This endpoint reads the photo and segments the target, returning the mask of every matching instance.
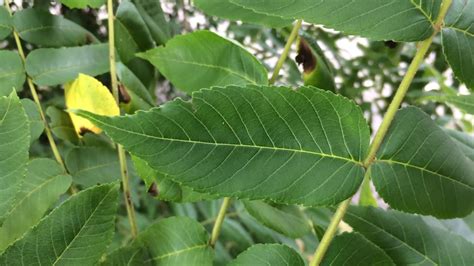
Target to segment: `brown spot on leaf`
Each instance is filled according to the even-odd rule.
[[[83,136],[87,133],[94,133],[93,131],[85,127],[81,127],[79,131],[79,135],[82,136]]]
[[[127,104],[131,101],[131,98],[126,88],[126,87],[121,84],[120,83],[118,87],[119,91],[119,102]]]
[[[295,59],[298,64],[299,65],[303,64],[303,69],[305,73],[309,73],[313,71],[316,68],[317,64],[317,59],[313,53],[308,43],[302,38],[301,37],[299,44],[298,50],[298,54]]]
[[[150,186],[148,190],[148,192],[151,196],[155,197],[158,196],[159,192],[158,188],[155,182],[153,182]]]

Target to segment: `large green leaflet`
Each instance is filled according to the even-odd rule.
[[[71,177],[63,173],[64,171],[58,163],[49,159],[34,159],[28,163],[28,171],[25,179],[15,197],[15,202],[10,211],[6,214],[6,218],[0,228],[0,252],[4,250],[7,246],[20,237],[31,227],[35,225],[43,216],[46,211],[58,200],[59,196],[65,192],[69,187],[71,183]]]
[[[94,42],[98,42],[97,38],[91,33],[79,25],[71,21],[60,16],[52,15],[46,10],[29,8],[16,12],[13,17],[13,24],[20,37],[24,40],[30,43],[42,46],[49,47],[74,46],[86,44]]]
[[[25,69],[21,58],[17,52],[5,50],[0,50],[0,62],[2,62],[0,65],[0,96],[7,96],[11,93],[13,88],[17,91],[22,91],[25,78]]]
[[[0,258],[0,265],[15,265],[20,261],[25,265],[92,265],[96,263],[105,251],[107,246],[113,235],[115,218],[118,202],[118,184],[107,184],[82,191],[69,199],[53,211],[22,238],[7,248]]]
[[[11,17],[8,11],[4,6],[0,6],[0,40],[2,40],[8,36],[9,36],[12,31],[12,27],[11,26],[12,22],[11,21]]]
[[[311,87],[302,87],[297,91],[283,87],[250,86],[244,87],[229,86],[225,88],[206,89],[193,93],[192,103],[178,99],[147,112],[139,112],[135,115],[122,117],[102,117],[83,111],[76,111],[80,115],[87,118],[103,129],[114,141],[121,144],[134,155],[144,159],[153,168],[168,175],[174,180],[198,191],[224,196],[232,196],[251,199],[268,199],[276,202],[314,205],[337,204],[355,193],[363,179],[364,169],[361,162],[367,153],[369,137],[369,130],[360,110],[354,103],[343,97]]]
[[[291,248],[287,246],[278,244],[258,244],[249,248],[249,249],[242,253],[228,265],[231,266],[244,266],[248,265],[257,266],[265,266],[269,265],[276,266],[304,266],[305,262],[297,252]]]
[[[133,0],[134,3],[141,16],[145,22],[150,32],[152,37],[155,41],[157,45],[161,45],[166,43],[172,36],[170,29],[171,28],[165,17],[164,13],[161,7],[161,2],[158,0]]]
[[[443,50],[449,63],[453,70],[455,75],[469,87],[474,90],[474,75],[471,74],[474,72],[474,27],[472,26],[474,22],[474,1],[458,0],[453,0],[452,5],[445,19],[445,25],[442,30],[442,36]]]
[[[108,44],[103,44],[89,45],[77,47],[61,48],[43,48],[34,50],[26,57],[26,70],[28,74],[36,84],[40,85],[49,86],[63,84],[76,78],[79,73],[87,74],[93,76],[105,73],[109,71],[108,49]]]
[[[234,20],[239,20],[244,22],[263,25],[277,28],[287,26],[291,24],[293,20],[291,19],[284,19],[280,17],[271,15],[266,15],[257,13],[250,9],[243,7],[231,2],[230,0],[195,0],[194,5],[205,12],[206,14],[224,18]]]
[[[461,150],[442,129],[437,126],[428,115],[414,107],[408,107],[398,112],[377,155],[377,159],[371,167],[371,175],[378,192],[393,208],[409,212],[431,215],[442,218],[449,218],[467,216],[474,208],[474,162],[468,159]]]
[[[322,24],[327,27],[349,34],[356,35],[378,40],[417,41],[423,40],[429,37],[434,32],[433,25],[440,8],[441,0],[426,1],[420,0],[389,0],[385,1],[377,0],[333,0],[329,1],[317,0],[312,1],[302,0],[230,0],[231,2],[253,10],[258,13],[283,17],[289,19],[302,19],[308,22],[316,24]]]
[[[108,255],[104,264],[107,265],[157,265],[170,266],[174,265],[178,266],[187,265],[212,265],[213,257],[213,250],[208,244],[209,237],[203,226],[194,220],[186,217],[172,217],[158,221],[140,233],[136,240],[128,246],[119,249]]]
[[[345,222],[352,226],[354,230],[362,234],[369,240],[386,252],[396,265],[474,265],[474,244],[470,243],[461,237],[440,229],[429,227],[420,216],[406,214],[396,211],[386,211],[371,207],[350,207],[344,218]]]
[[[239,45],[216,34],[208,31],[197,31],[190,34],[175,37],[163,46],[148,51],[140,56],[148,60],[169,80],[178,88],[189,93],[204,88],[209,88],[213,86],[239,85],[252,84],[267,84],[267,73],[265,69],[256,58]]]
[[[12,91],[8,97],[0,97],[0,145],[1,149],[0,156],[0,224],[5,215],[11,208],[15,200],[16,193],[20,188],[27,171],[28,154],[30,139],[30,132],[28,118],[21,104],[19,99],[15,93]]]
[[[362,266],[367,265],[395,265],[391,259],[384,251],[372,243],[359,233],[344,233],[334,238],[329,247],[321,265],[358,265]]]

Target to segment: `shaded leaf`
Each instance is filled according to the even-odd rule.
[[[371,167],[371,174],[375,187],[384,200],[393,208],[409,212],[431,215],[442,218],[451,218],[465,216],[474,210],[474,162],[466,158],[460,148],[451,140],[447,134],[432,121],[430,117],[419,109],[414,107],[409,107],[398,111],[374,162]]]
[[[126,106],[128,112],[132,113],[138,110],[147,110],[154,106],[155,106],[154,100],[146,88],[133,72],[129,70],[126,66],[121,63],[117,63],[117,74],[119,78],[122,85],[124,86],[131,98],[131,102]]]
[[[355,104],[340,96],[313,88],[303,87],[296,91],[282,87],[249,86],[208,89],[193,93],[193,99],[190,103],[178,99],[157,108],[130,116],[110,118],[98,116],[84,111],[77,111],[79,115],[89,119],[104,130],[115,141],[121,144],[134,155],[143,159],[155,170],[167,174],[174,180],[197,191],[224,196],[231,196],[252,199],[270,199],[275,202],[314,205],[336,204],[354,194],[362,181],[364,173],[361,163],[367,151],[369,136],[369,130],[360,110]]]
[[[79,143],[79,138],[76,133],[69,114],[53,106],[49,106],[46,110],[46,113],[50,120],[50,126],[52,131],[54,135],[60,139],[68,141],[75,144]]]
[[[474,161],[474,137],[466,133],[461,132],[453,130],[446,130],[447,134],[450,136],[463,152],[467,157]]]
[[[161,45],[166,43],[170,39],[172,35],[170,31],[170,27],[169,24],[165,18],[163,10],[162,11],[160,0],[134,0],[136,7],[147,26],[153,39],[154,39],[157,45]]]
[[[24,67],[21,58],[17,52],[4,50],[0,50],[0,62],[3,62],[0,65],[0,96],[7,96],[11,93],[13,88],[17,91],[22,91],[26,76]]]
[[[32,101],[32,100],[24,98],[26,99],[21,99],[21,103],[28,117],[30,128],[30,143],[34,142],[36,140],[40,137],[43,132],[44,128],[44,123],[41,118],[37,105]]]
[[[241,254],[228,265],[231,266],[246,265],[261,266],[265,266],[269,265],[276,266],[304,266],[305,262],[297,252],[291,248],[287,246],[279,244],[258,244],[254,245],[247,250]]]
[[[216,34],[208,31],[197,31],[189,34],[178,36],[166,43],[166,46],[158,47],[139,55],[148,60],[169,80],[178,88],[188,93],[213,86],[241,85],[250,84],[267,84],[267,73],[265,69],[256,58],[239,45]]]
[[[8,11],[4,6],[0,6],[0,40],[2,40],[9,36],[12,31],[12,30],[11,23],[12,25],[11,17]]]

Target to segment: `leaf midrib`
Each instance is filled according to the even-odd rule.
[[[189,247],[188,247],[178,250],[171,252],[158,256],[152,258],[146,261],[146,262],[158,260],[173,256],[175,256],[182,253],[191,251],[191,250],[203,248],[207,247],[207,244],[199,244],[201,245],[197,245]]]

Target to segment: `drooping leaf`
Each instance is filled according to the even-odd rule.
[[[169,266],[174,265],[178,266],[187,265],[212,265],[213,255],[213,250],[208,244],[208,235],[204,228],[196,221],[186,217],[171,217],[159,221],[140,233],[136,240],[126,247],[118,250],[108,255],[104,264],[107,265],[160,265]]]
[[[251,0],[230,0],[231,2],[252,10],[258,13],[277,16],[288,19],[302,19],[309,23],[322,24],[327,27],[353,35],[358,35],[377,40],[418,41],[428,38],[433,32],[433,25],[439,11],[441,0],[427,1],[416,0],[408,1],[403,0],[391,1],[369,0],[355,0],[351,1],[343,0],[333,0],[329,1],[317,0],[312,1],[298,0],[263,0],[259,1]]]
[[[172,36],[169,24],[165,18],[164,13],[161,7],[161,0],[134,0],[135,5],[141,16],[145,22],[149,30],[152,37],[158,46],[166,43]]]
[[[26,57],[26,70],[28,74],[33,80],[33,82],[39,85],[50,86],[63,84],[77,78],[78,74],[81,73],[94,76],[105,73],[109,71],[108,49],[108,44],[99,44],[95,45],[89,45],[77,47],[61,48],[43,48],[34,50]]]
[[[53,106],[49,106],[46,110],[46,113],[50,120],[50,126],[52,131],[54,135],[60,139],[68,141],[74,144],[79,143],[79,138],[76,133],[69,114]]]
[[[371,207],[350,207],[344,218],[345,222],[349,223],[355,230],[363,235],[370,241],[381,248],[393,261],[397,265],[411,265],[415,264],[432,265],[472,265],[474,262],[474,244],[470,243],[464,239],[441,229],[429,227],[419,216],[407,214],[396,211],[386,211]]]
[[[1,50],[0,53],[0,62],[2,62],[0,65],[0,96],[7,96],[11,93],[13,88],[17,91],[22,91],[25,78],[25,70],[21,58],[18,53],[13,51]]]
[[[208,31],[197,31],[189,34],[178,36],[166,43],[166,46],[158,47],[139,55],[148,60],[169,80],[178,88],[188,93],[213,86],[241,85],[250,84],[267,84],[267,73],[265,69],[256,58],[239,45],[216,34]]]
[[[98,41],[94,35],[79,25],[61,16],[53,15],[47,11],[40,9],[32,8],[28,8],[15,13],[13,17],[13,24],[18,33],[20,38],[30,43],[46,47],[77,46],[92,43],[97,43]]]
[[[278,208],[261,201],[244,201],[245,208],[253,217],[266,226],[284,235],[294,238],[301,237],[311,231],[311,227],[307,219],[302,211],[297,206],[291,205]]]
[[[71,183],[71,177],[65,174],[60,165],[53,160],[40,158],[32,160],[28,164],[28,171],[25,179],[15,197],[15,202],[10,211],[6,214],[4,222],[0,227],[0,253],[9,245],[19,238],[31,227],[38,223],[46,211],[58,200],[59,196],[65,192],[69,187]]]
[[[70,8],[74,8],[83,9],[89,7],[94,8],[98,8],[105,4],[105,0],[60,0],[60,2]]]
[[[474,20],[474,1],[454,0],[445,19],[445,25],[442,29],[442,39],[443,51],[455,75],[470,88],[474,90],[474,75],[471,74],[474,72],[474,27],[472,27]]]
[[[449,137],[446,133],[433,122],[429,116],[417,108],[409,107],[398,112],[380,149],[376,160],[371,167],[371,175],[378,192],[391,207],[407,212],[431,215],[442,218],[451,218],[465,216],[474,210],[474,162],[468,159],[461,150]]]
[[[0,197],[0,224],[3,219],[4,215],[10,210],[15,200],[16,193],[20,188],[27,171],[28,154],[30,139],[30,132],[28,118],[22,105],[17,95],[12,91],[8,97],[4,96],[0,97],[0,145],[1,149],[0,156],[0,186],[1,190]]]
[[[469,114],[474,114],[474,94],[469,94],[471,95],[434,95],[426,97],[424,97],[425,99],[439,102],[443,103],[447,103],[456,107],[465,112]]]
[[[111,116],[116,116],[120,114],[119,108],[111,92],[101,82],[90,76],[82,74],[81,74],[72,82],[65,85],[65,104],[68,109],[80,109],[95,113],[96,114]],[[102,131],[88,120],[71,113],[71,120],[77,134],[81,136],[87,132],[92,132],[98,134]]]
[[[41,118],[37,105],[32,101],[32,100],[24,98],[26,99],[21,99],[21,103],[28,117],[30,128],[30,143],[38,139],[43,132],[44,128],[44,123]]]
[[[113,236],[115,216],[118,203],[118,184],[107,184],[82,191],[66,201],[53,211],[22,238],[7,248],[0,258],[0,265],[12,265],[20,261],[26,265],[67,265],[71,264],[82,265],[92,265],[96,263],[105,251],[108,244]]]
[[[117,74],[119,78],[121,83],[127,91],[130,97],[130,103],[125,106],[128,112],[132,113],[138,110],[147,110],[154,106],[155,106],[154,100],[146,88],[143,84],[137,77],[134,73],[121,63],[117,63]]]
[[[265,25],[266,26],[278,28],[290,25],[294,21],[291,19],[284,19],[278,16],[266,15],[257,13],[250,9],[243,7],[231,2],[230,0],[195,0],[193,4],[207,14],[232,20],[237,20],[248,23]]]
[[[279,244],[257,244],[254,245],[244,252],[238,255],[238,257],[231,262],[229,266],[249,265],[258,266],[264,266],[268,265],[277,266],[304,266],[305,262],[297,252],[291,248],[287,246]]]
[[[9,36],[12,31],[12,30],[11,23],[12,25],[11,17],[8,11],[4,6],[0,6],[0,40],[2,40]]]
[[[453,130],[446,130],[447,134],[450,136],[463,152],[467,157],[474,161],[474,137],[465,133]]]
[[[321,265],[361,265],[359,266],[368,265],[395,265],[391,259],[383,250],[368,240],[362,235],[358,233],[343,233],[342,235],[336,236],[330,245],[325,255]]]
[[[129,116],[111,118],[98,116],[84,111],[77,111],[79,115],[89,119],[103,130],[115,141],[121,144],[134,155],[144,159],[155,170],[167,174],[174,180],[197,191],[224,196],[233,196],[251,199],[265,199],[288,204],[322,205],[335,204],[354,194],[362,181],[364,173],[361,163],[367,151],[369,130],[360,110],[355,104],[340,96],[310,87],[303,87],[296,91],[288,88],[259,86],[230,87],[198,91],[194,93],[192,102],[185,102],[180,99],[170,102],[159,108]]]

